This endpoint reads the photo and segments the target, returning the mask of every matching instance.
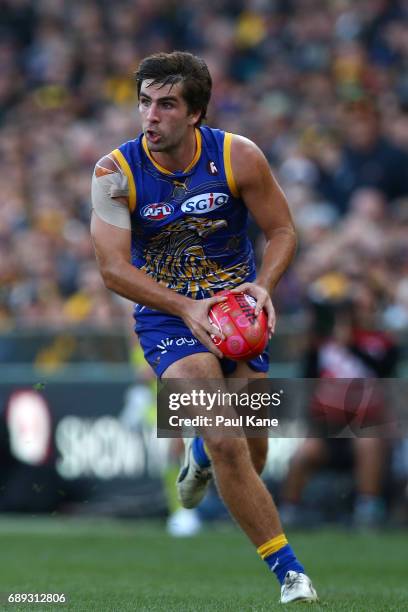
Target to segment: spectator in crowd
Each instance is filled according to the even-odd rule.
[[[408,154],[385,138],[381,132],[381,119],[380,114],[373,101],[369,99],[361,98],[347,103],[342,110],[340,118],[340,127],[344,136],[343,145],[338,148],[337,155],[324,159],[320,165],[321,172],[319,187],[322,193],[343,213],[349,209],[352,196],[355,191],[363,187],[371,187],[380,190],[389,201],[406,194],[408,190],[408,175],[404,170],[408,163]]]
[[[379,283],[387,286],[383,304],[383,322],[404,327],[407,323],[406,289],[407,259],[402,233],[400,205],[408,195],[406,165],[408,146],[408,97],[407,70],[408,11],[406,2],[303,0],[299,2],[269,2],[261,0],[170,2],[166,0],[121,0],[117,2],[45,0],[1,0],[2,22],[0,29],[0,328],[45,324],[58,327],[77,322],[106,326],[122,311],[115,297],[96,290],[89,300],[92,253],[87,230],[90,212],[89,176],[96,159],[138,128],[132,75],[140,57],[152,52],[185,48],[204,57],[214,77],[214,94],[209,116],[210,124],[246,135],[261,145],[288,196],[300,235],[300,256],[275,295],[276,308],[282,312],[301,313],[308,283],[331,265],[350,275],[365,265],[372,275],[374,259]],[[382,217],[371,218],[363,241],[357,235],[368,197],[375,209],[382,200]],[[361,205],[362,190],[367,190],[366,203]]]

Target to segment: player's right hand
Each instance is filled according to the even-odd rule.
[[[226,300],[226,296],[212,296],[214,297],[199,300],[189,299],[181,315],[182,319],[189,328],[194,336],[211,352],[219,358],[223,358],[223,354],[214,344],[210,336],[214,335],[224,340],[224,336],[218,328],[209,321],[208,313],[211,307],[216,304]]]

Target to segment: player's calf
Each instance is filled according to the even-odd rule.
[[[206,443],[210,452],[218,486],[231,513],[257,547],[258,553],[278,580],[281,586],[281,603],[288,603],[296,601],[311,602],[317,601],[317,595],[310,580],[307,576],[304,568],[297,558],[282,529],[276,509],[270,496],[251,466],[251,456],[246,438],[231,438],[213,439],[209,438]],[[267,539],[260,547],[257,543],[263,535],[271,532],[277,534]]]
[[[211,459],[213,465],[221,464],[229,469],[238,469],[243,462],[247,463],[251,463],[251,459],[248,446],[247,440],[243,438],[213,436],[209,436],[205,442],[205,446]]]

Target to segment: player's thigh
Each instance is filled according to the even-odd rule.
[[[266,435],[261,437],[248,437],[247,440],[250,452],[252,462],[256,470],[259,474],[263,471],[266,462],[268,449],[268,437]],[[246,362],[238,362],[237,366],[234,372],[227,376],[227,378],[258,379],[263,379],[267,377],[267,373],[254,371]]]
[[[226,390],[225,385],[225,379],[218,358],[214,355],[208,352],[202,352],[189,355],[175,361],[169,365],[162,375],[162,381],[167,380],[171,387],[172,393],[177,393],[193,397],[193,391],[203,392],[205,397],[216,397],[219,392]],[[198,416],[212,416],[215,414],[223,414],[223,407],[214,403],[209,413],[207,405],[203,405],[200,398],[198,404],[191,399],[191,401],[183,405],[182,416],[189,418],[194,418]],[[218,431],[213,427],[211,422],[196,429],[197,435],[202,435],[205,439],[217,437]]]
[[[169,365],[162,375],[163,379],[167,378],[196,379],[223,379],[224,377],[218,358],[210,352],[203,352],[186,356],[176,361]]]

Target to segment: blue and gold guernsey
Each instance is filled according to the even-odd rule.
[[[143,135],[122,145],[111,153],[128,178],[132,236],[132,263],[158,282],[171,289],[194,299],[206,298],[221,290],[254,280],[256,274],[253,250],[247,234],[248,211],[238,192],[231,166],[231,134],[207,127],[196,128],[196,153],[189,166],[180,172],[171,172],[162,167],[153,159]],[[207,351],[179,318],[137,304],[135,309],[136,329],[146,358],[159,375],[173,361],[191,353]],[[172,352],[177,353],[170,359]]]
[[[132,260],[134,265],[165,286],[190,297],[198,299],[209,297],[219,290],[235,286],[255,277],[255,265],[252,247],[247,235],[247,210],[237,191],[230,163],[231,134],[207,127],[196,128],[196,153],[189,167],[182,171],[172,173],[163,168],[152,158],[143,136],[126,143],[113,152],[128,178],[132,229]]]

